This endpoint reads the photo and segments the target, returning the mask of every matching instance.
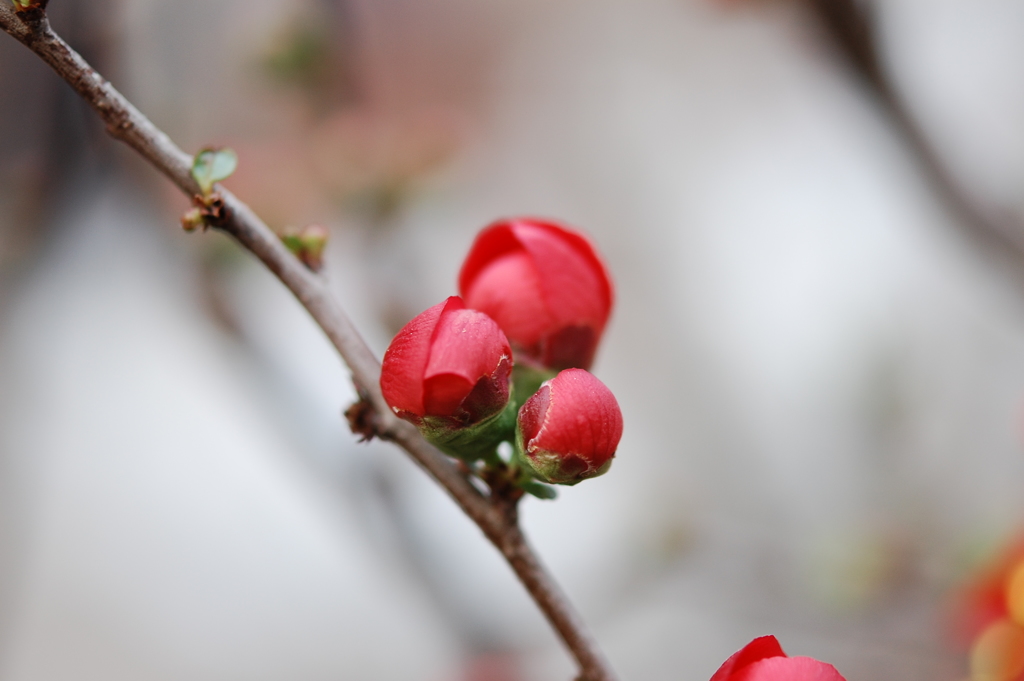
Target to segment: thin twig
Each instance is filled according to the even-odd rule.
[[[878,39],[870,4],[856,0],[804,0],[841,55],[876,95],[909,150],[915,158],[923,174],[973,241],[992,255],[1011,262],[1019,276],[1024,270],[1024,225],[1010,215],[984,207],[955,177],[910,111],[883,64],[878,45]]]
[[[578,663],[581,679],[588,681],[615,681],[614,673],[563,592],[539,560],[519,528],[515,506],[497,495],[483,496],[444,455],[426,441],[413,426],[397,418],[386,405],[379,387],[380,364],[340,306],[332,299],[322,279],[308,270],[246,204],[222,187],[217,187],[227,210],[223,224],[217,225],[262,261],[293,293],[328,337],[350,369],[354,383],[372,411],[372,418],[363,420],[379,438],[395,442],[436,480],[500,551]],[[0,27],[41,57],[102,117],[111,136],[126,143],[190,197],[201,192],[191,174],[192,160],[53,31],[42,8],[17,12],[4,0],[0,0]]]

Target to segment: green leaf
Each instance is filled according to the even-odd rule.
[[[302,241],[298,235],[294,233],[285,233],[279,236],[283,243],[292,253],[297,255],[300,254],[303,249]]]
[[[535,481],[528,481],[520,484],[520,487],[526,492],[540,499],[547,500],[552,500],[557,498],[557,492],[554,488]]]
[[[191,174],[200,187],[204,195],[210,193],[214,184],[227,178],[235,171],[238,161],[237,154],[231,148],[214,148],[208,147],[201,150],[194,158]]]

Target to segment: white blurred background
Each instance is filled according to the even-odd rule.
[[[1024,0],[879,0],[867,3],[886,91],[853,64],[814,0],[300,0],[51,0],[52,24],[186,150],[226,143],[239,151],[241,169],[227,184],[277,228],[320,222],[332,230],[325,275],[377,352],[407,319],[450,294],[474,233],[496,217],[526,214],[559,218],[591,233],[614,273],[619,299],[594,371],[618,395],[626,432],[611,473],[522,509],[527,531],[593,628],[623,680],[707,680],[723,660],[754,636],[775,633],[789,653],[832,661],[849,680],[955,681],[967,674],[964,655],[945,635],[947,596],[976,559],[1024,521],[1024,249],[1024,153]],[[157,174],[107,139],[95,117],[26,49],[3,35],[0,47],[0,427],[0,680],[9,681],[157,679],[512,681],[569,679],[572,665],[493,549],[409,460],[388,446],[356,444],[339,414],[354,398],[346,371],[310,320],[277,282],[222,235],[181,233],[177,217],[188,205]]]

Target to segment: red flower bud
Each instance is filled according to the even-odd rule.
[[[606,268],[590,241],[583,235],[555,224],[531,219],[515,219],[494,223],[479,234],[464,263],[459,278],[459,289],[469,307],[486,313],[498,323],[518,352],[549,368],[560,369],[572,367],[589,368],[610,313],[613,300],[613,288]]]
[[[846,681],[833,666],[807,657],[787,657],[774,636],[765,636],[756,639],[730,657],[714,675],[710,681]]]
[[[399,331],[384,356],[381,377],[381,390],[386,401],[399,416],[418,425],[428,438],[450,453],[459,456],[480,456],[510,434],[512,417],[503,418],[501,424],[494,423],[509,404],[512,357],[509,343],[497,324],[483,313],[467,309],[459,297],[452,297],[420,314]],[[485,427],[487,432],[480,432],[470,426]]]
[[[538,391],[524,403],[519,412],[516,436],[518,461],[540,479],[547,482],[573,485],[584,479],[600,475],[608,470],[622,434],[623,420],[617,401],[609,389],[594,376],[582,369],[567,369],[542,385]]]

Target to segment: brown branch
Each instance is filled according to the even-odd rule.
[[[589,681],[614,681],[615,675],[568,600],[532,550],[518,526],[515,502],[494,494],[486,496],[477,491],[444,455],[422,438],[413,426],[397,418],[386,405],[379,387],[380,364],[340,306],[330,296],[321,278],[309,271],[247,205],[221,186],[217,188],[227,210],[223,222],[217,225],[255,255],[286,285],[312,316],[350,368],[355,385],[369,407],[362,412],[362,425],[383,439],[395,442],[440,484],[502,554],[580,666],[580,678]],[[192,160],[52,30],[42,7],[16,12],[6,0],[0,0],[0,27],[41,57],[102,117],[111,136],[126,143],[190,197],[201,192],[191,174]]]
[[[1019,273],[1024,272],[1024,225],[1011,216],[981,206],[975,197],[958,182],[908,108],[883,65],[870,5],[858,0],[804,0],[839,52],[875,94],[926,178],[971,239],[989,253],[1012,264]]]

